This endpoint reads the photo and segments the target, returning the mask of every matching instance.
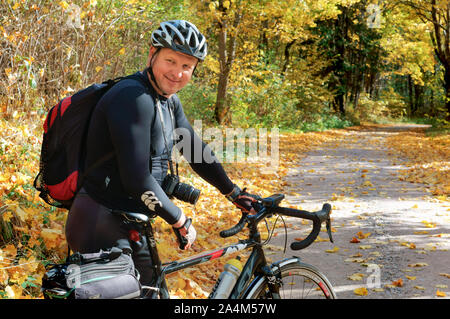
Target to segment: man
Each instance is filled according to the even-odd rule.
[[[173,227],[175,233],[188,241],[184,249],[189,249],[195,240],[196,234],[195,228],[187,217],[169,198],[162,187],[168,171],[168,163],[174,143],[172,139],[174,128],[181,128],[190,133],[182,137],[188,139],[183,145],[190,145],[190,151],[180,150],[194,171],[215,187],[239,208],[245,212],[255,211],[252,206],[256,197],[240,190],[228,177],[223,168],[209,148],[195,133],[186,118],[176,93],[189,82],[198,63],[204,60],[207,53],[207,46],[205,38],[192,23],[181,20],[162,22],[158,29],[153,32],[147,67],[143,72],[136,73],[134,77],[122,80],[107,92],[100,100],[92,116],[87,139],[86,154],[86,167],[90,167],[112,151],[115,157],[98,165],[88,173],[84,180],[83,187],[77,195],[70,210],[66,226],[66,237],[71,250],[83,253],[93,252],[114,246],[117,241],[128,237],[128,228],[110,211],[115,209],[143,213],[149,215],[158,215]],[[141,284],[149,284],[152,274],[149,257],[144,237],[140,243],[130,242],[133,253],[133,260],[141,276]],[[207,161],[202,156],[199,162],[194,161],[194,145],[201,145],[201,154],[211,154]]]

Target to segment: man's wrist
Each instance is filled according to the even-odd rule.
[[[186,220],[186,216],[183,214],[182,214],[179,220],[175,223],[171,225],[172,227],[176,228],[180,228],[185,224]]]
[[[230,201],[233,202],[241,192],[241,189],[236,185],[234,185],[233,190],[229,193],[224,196]]]

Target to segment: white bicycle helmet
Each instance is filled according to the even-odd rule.
[[[169,48],[189,55],[197,58],[202,61],[204,60],[207,54],[207,45],[205,37],[201,34],[195,25],[185,20],[172,20],[163,22],[160,25],[152,34],[151,40],[154,47],[159,47]]]

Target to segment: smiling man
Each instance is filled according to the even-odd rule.
[[[243,191],[231,182],[222,166],[208,147],[193,130],[185,115],[180,101],[176,93],[189,82],[198,63],[204,60],[207,53],[206,39],[193,24],[182,20],[164,21],[152,34],[152,41],[146,69],[122,80],[113,87],[102,97],[92,115],[87,138],[86,159],[87,174],[84,179],[83,187],[78,193],[70,210],[66,225],[66,238],[71,249],[76,252],[89,253],[114,246],[118,240],[128,239],[130,229],[111,213],[113,209],[159,216],[172,226],[182,249],[189,249],[197,236],[191,220],[170,200],[171,194],[179,199],[192,202],[190,198],[192,187],[178,187],[176,192],[167,194],[174,176],[168,173],[172,149],[178,143],[173,139],[175,127],[189,132],[183,136],[185,146],[190,144],[190,150],[195,150],[194,145],[203,145],[198,151],[202,154],[211,154],[207,161],[201,156],[194,156],[193,152],[181,152],[195,172],[225,195],[231,202],[245,212],[254,211],[252,207],[256,197]],[[152,275],[151,260],[144,237],[134,237],[130,242],[133,253],[132,257],[141,277],[142,284],[149,284]],[[102,161],[106,154],[114,153],[112,158]]]

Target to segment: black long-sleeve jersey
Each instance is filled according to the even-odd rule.
[[[122,80],[112,88],[101,98],[92,116],[87,138],[85,167],[90,167],[106,154],[114,152],[114,156],[88,172],[83,185],[90,196],[108,208],[139,212],[149,214],[157,214],[170,224],[175,223],[181,216],[181,210],[170,200],[161,187],[162,181],[167,173],[167,159],[174,145],[172,138],[173,124],[184,132],[182,145],[187,146],[188,152],[180,150],[194,171],[224,194],[231,192],[233,184],[212,152],[193,130],[184,113],[179,99],[175,94],[169,99],[158,95],[148,79],[146,71],[134,74],[140,78]],[[167,143],[166,148],[160,117],[156,107],[156,97],[160,100],[161,108]],[[173,107],[173,122],[168,107]]]

